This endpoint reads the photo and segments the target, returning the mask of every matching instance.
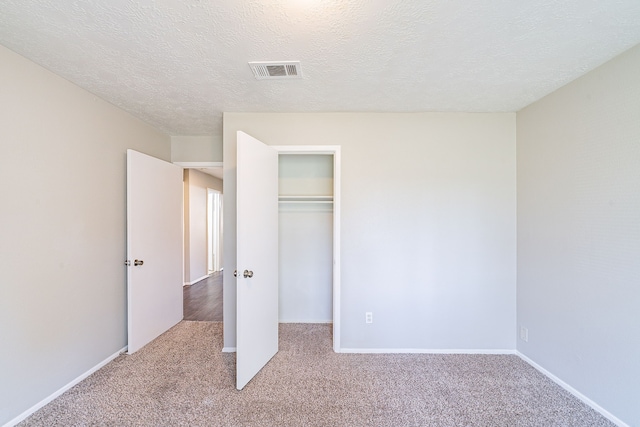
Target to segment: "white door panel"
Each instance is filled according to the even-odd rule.
[[[278,351],[278,152],[243,132],[238,132],[237,141],[237,347],[237,389],[242,389]],[[245,270],[252,273],[253,277],[244,277]]]
[[[128,352],[132,354],[179,322],[183,317],[182,270],[182,207],[183,187],[182,168],[172,164],[132,150],[127,150],[127,258],[131,264],[127,269],[128,325]],[[140,265],[134,265],[140,261],[144,262]]]

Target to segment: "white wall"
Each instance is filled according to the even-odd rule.
[[[529,330],[529,342],[517,342],[519,351],[630,425],[640,425],[640,78],[640,45],[517,113],[518,223],[518,323]]]
[[[131,148],[166,160],[170,158],[170,138],[104,101],[18,55],[0,46],[0,192],[2,196],[0,216],[0,425],[12,419],[124,347],[126,343],[126,259],[125,229],[126,149]]]
[[[222,191],[222,180],[194,169],[185,169],[185,176],[185,270],[185,284],[192,284],[208,275],[207,222],[207,188]]]
[[[342,296],[342,348],[358,348],[490,350],[515,348],[515,253],[516,249],[515,136],[515,114],[464,114],[442,113],[392,114],[378,113],[268,114],[261,113],[224,113],[225,270],[235,270],[235,139],[237,130],[242,130],[270,145],[340,145],[342,149]],[[224,315],[225,347],[235,347],[235,282],[231,274],[224,277]],[[374,323],[367,325],[364,320],[365,311],[374,312]]]
[[[280,205],[279,222],[279,321],[285,323],[330,323],[333,317],[332,296],[333,283],[332,279],[333,243],[333,213],[329,204],[305,204],[285,203]]]

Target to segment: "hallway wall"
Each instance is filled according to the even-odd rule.
[[[184,253],[185,257],[185,284],[195,283],[208,275],[207,226],[207,187],[222,192],[222,180],[194,169],[184,169],[185,196],[185,217],[184,225],[185,245]]]

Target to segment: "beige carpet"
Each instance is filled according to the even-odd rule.
[[[529,426],[612,426],[610,422],[576,399],[517,357],[508,355],[374,355],[334,354],[331,349],[331,330],[329,325],[280,325],[280,353],[240,392],[234,388],[235,355],[222,353],[222,323],[184,321],[134,355],[119,357],[20,424],[27,426]]]

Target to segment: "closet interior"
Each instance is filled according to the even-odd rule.
[[[333,210],[334,166],[333,155],[317,154],[279,154],[279,322],[284,323],[331,323],[333,318]]]

